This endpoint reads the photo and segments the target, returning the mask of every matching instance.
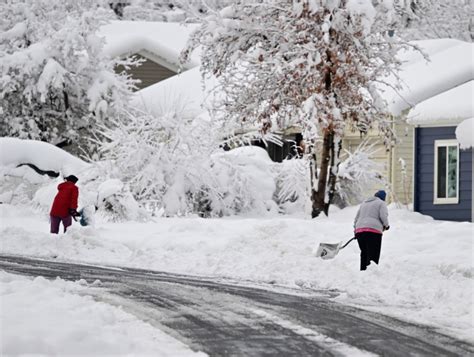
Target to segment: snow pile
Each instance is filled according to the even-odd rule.
[[[459,123],[460,120],[474,117],[474,80],[470,80],[465,83],[430,98],[416,105],[409,113],[407,117],[409,124],[415,124],[440,123]]]
[[[57,186],[63,181],[63,177],[73,174],[79,178],[77,185],[80,191],[79,202],[80,207],[93,206],[99,207],[110,219],[119,219],[140,220],[146,218],[146,213],[138,207],[138,203],[133,198],[127,186],[115,178],[109,178],[110,163],[102,162],[92,164],[84,162],[63,150],[48,143],[31,140],[24,140],[13,138],[0,138],[0,202],[7,203],[30,203],[38,207],[44,212],[48,211],[57,192]],[[51,176],[38,174],[34,168],[25,165],[17,167],[22,164],[31,164],[41,171],[48,172]],[[60,175],[56,178],[49,177]]]
[[[474,116],[473,118],[467,119],[462,122],[457,126],[456,131],[456,137],[460,144],[461,149],[468,149],[474,147]]]
[[[79,176],[91,165],[75,157],[61,149],[44,142],[32,140],[23,140],[15,138],[3,137],[0,140],[0,202],[19,203],[33,202],[38,203],[34,198],[38,191],[54,182],[55,186],[62,181],[62,177],[72,174]],[[55,193],[55,189],[48,198],[47,207],[49,208]],[[45,175],[41,175],[34,170],[42,170]],[[59,175],[59,179],[53,179],[50,177]]]
[[[472,287],[474,272],[472,258],[472,223],[436,221],[429,217],[393,207],[389,209],[391,228],[384,234],[380,265],[371,264],[366,272],[359,272],[359,250],[356,242],[352,243],[333,260],[319,260],[312,255],[319,242],[333,243],[348,240],[352,235],[352,223],[357,207],[351,207],[341,210],[332,207],[329,218],[322,216],[314,220],[285,216],[238,219],[164,218],[156,219],[156,223],[106,223],[98,218],[96,228],[74,225],[66,235],[53,236],[48,233],[48,220],[46,216],[39,216],[26,207],[0,205],[0,215],[4,223],[0,232],[1,253],[28,255],[49,258],[56,255],[58,260],[132,266],[172,272],[250,280],[254,282],[275,283],[314,289],[334,289],[339,292],[338,301],[359,306],[408,320],[437,327],[442,331],[473,342],[472,307]],[[456,237],[455,241],[447,241],[445,237]]]
[[[0,330],[0,355],[22,355],[127,355],[182,356],[203,355],[192,351],[172,337],[116,307],[105,303],[95,301],[89,294],[91,289],[85,281],[69,282],[59,279],[52,281],[39,277],[32,280],[0,271],[0,297],[2,304],[0,311],[0,319],[4,328]]]
[[[0,140],[0,166],[4,166],[14,168],[21,164],[32,164],[44,171],[50,170],[65,176],[72,174],[77,174],[87,168],[90,165],[63,150],[53,145],[44,142],[33,140],[23,140],[15,138],[2,137]]]

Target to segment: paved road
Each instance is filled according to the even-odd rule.
[[[0,255],[0,269],[13,273],[51,278],[60,277],[67,280],[85,279],[90,283],[100,279],[99,288],[91,289],[96,299],[121,306],[127,311],[174,336],[195,350],[203,351],[212,356],[355,356],[374,355],[391,356],[466,356],[474,354],[474,346],[438,333],[431,329],[333,302],[329,298],[331,293],[315,292],[309,294],[237,285],[194,277],[138,269],[105,267],[35,259],[17,256]]]

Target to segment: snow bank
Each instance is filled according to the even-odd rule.
[[[198,26],[194,24],[183,24],[168,22],[121,21],[113,21],[101,28],[99,35],[104,37],[105,42],[104,51],[111,57],[119,57],[134,54],[138,52],[145,51],[155,57],[153,59],[165,66],[170,64],[177,69],[180,65],[178,56],[185,46],[191,32]],[[197,51],[192,58],[191,62],[184,65],[185,68],[193,68],[199,64],[199,54]]]
[[[0,312],[0,319],[4,328],[0,330],[0,354],[9,356],[18,355],[129,355],[180,356],[203,355],[192,351],[172,337],[116,307],[97,301],[89,295],[92,288],[82,281],[69,282],[59,279],[52,281],[39,277],[32,280],[27,278],[6,273],[0,271],[0,297],[2,305]]]
[[[465,119],[474,117],[474,81],[472,80],[447,91],[430,98],[416,105],[409,113],[407,117],[409,123],[412,124],[445,123],[452,123],[456,124]]]
[[[331,209],[330,218],[322,217],[312,220],[288,216],[216,219],[184,218],[160,218],[154,223],[105,223],[97,218],[96,228],[75,226],[65,235],[53,236],[49,234],[47,217],[38,215],[26,208],[0,204],[0,216],[4,223],[0,232],[0,245],[2,253],[21,254],[48,258],[56,255],[58,260],[132,266],[172,272],[251,280],[255,282],[283,284],[313,289],[336,289],[339,293],[337,301],[392,315],[404,319],[437,327],[442,331],[473,342],[472,288],[473,280],[472,241],[473,223],[438,221],[420,214],[390,207],[390,230],[384,234],[380,265],[371,264],[366,272],[359,272],[359,250],[356,242],[352,243],[333,260],[326,261],[315,258],[312,253],[319,243],[345,241],[352,236],[352,223],[357,207],[350,207],[343,210]]]
[[[43,171],[50,170],[61,174],[65,176],[72,174],[76,175],[90,165],[61,149],[45,142],[30,140],[25,140],[14,138],[2,137],[0,140],[0,166],[5,166],[14,168],[20,164],[30,163],[34,165]]]
[[[462,122],[457,126],[456,131],[456,137],[460,144],[461,149],[468,149],[474,147],[474,116],[473,118],[467,119]]]

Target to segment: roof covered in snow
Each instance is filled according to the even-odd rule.
[[[385,85],[381,86],[382,96],[387,102],[389,111],[395,115],[399,115],[404,111],[427,99],[454,88],[474,79],[474,44],[450,39],[441,39],[437,40],[415,41],[413,43],[421,48],[430,57],[428,62],[421,54],[414,50],[401,52],[400,57],[405,63],[402,67],[400,75],[402,89],[395,90]],[[385,80],[389,83],[395,84],[397,80],[393,77]]]
[[[201,75],[198,66],[143,89],[136,92],[132,101],[132,105],[143,110],[148,113],[153,114],[158,114],[165,109],[173,107],[184,110],[198,116],[203,111],[202,106],[205,100],[205,96],[201,82]]]
[[[409,113],[407,118],[409,123],[418,125],[429,124],[451,124],[457,124],[465,119],[474,117],[474,79],[467,82],[428,99],[416,105]]]
[[[121,57],[138,53],[172,70],[176,71],[179,67],[179,54],[185,46],[190,35],[197,26],[196,24],[184,24],[168,22],[121,21],[112,21],[112,22],[100,28],[100,34],[105,38],[105,45],[104,49],[107,54],[112,57]],[[189,63],[183,65],[185,69],[193,68],[199,64],[199,54],[196,52]]]
[[[472,118],[466,119],[460,123],[457,127],[455,132],[457,140],[459,141],[461,149],[465,149],[474,148],[474,117]]]

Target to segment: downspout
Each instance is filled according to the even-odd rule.
[[[474,147],[472,148],[471,149],[471,222],[474,222]]]
[[[395,171],[394,156],[395,156],[393,152],[395,149],[395,145],[394,145],[390,147],[389,154],[389,160],[390,180],[390,185],[392,189],[392,195],[393,201],[396,201],[397,193],[396,195],[397,188],[396,190],[395,177]],[[395,134],[395,120],[394,122],[393,117],[391,114],[392,124],[391,122],[392,130]]]
[[[413,137],[413,191],[413,208],[414,212],[418,212],[418,203],[417,184],[417,180],[416,180],[418,165],[418,135],[417,126],[414,126],[413,129],[414,130]]]

